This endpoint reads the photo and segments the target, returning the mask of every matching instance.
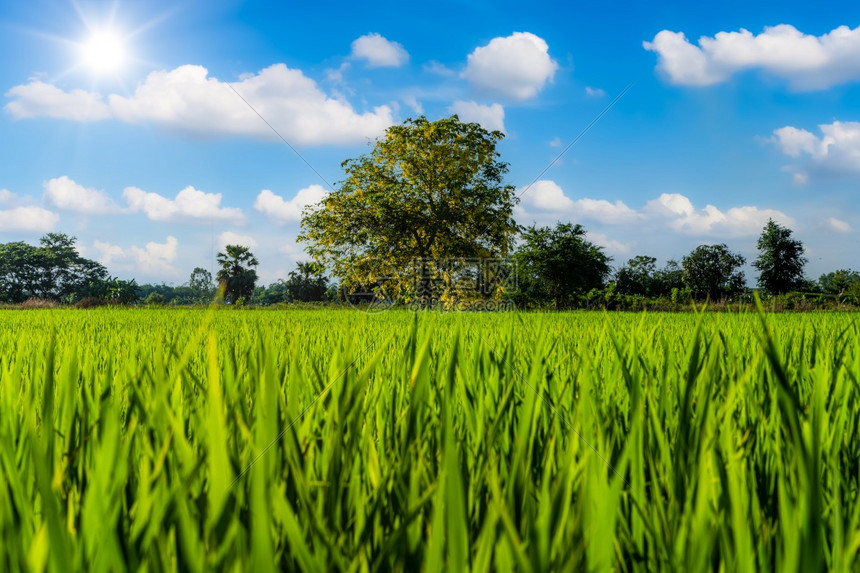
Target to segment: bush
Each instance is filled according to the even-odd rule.
[[[58,303],[52,300],[39,298],[29,298],[20,304],[19,307],[21,309],[31,309],[54,308],[58,307]]]
[[[79,309],[86,309],[99,307],[104,306],[107,304],[105,300],[101,298],[95,297],[85,297],[74,304],[74,308]]]

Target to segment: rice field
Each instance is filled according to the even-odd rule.
[[[652,571],[858,570],[860,543],[860,337],[857,315],[844,313],[787,314],[419,313],[392,311],[373,316],[346,310],[268,311],[121,309],[0,311],[0,570],[120,570],[491,571]]]

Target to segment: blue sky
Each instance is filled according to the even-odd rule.
[[[188,1],[183,2],[39,1],[0,4],[1,94],[0,242],[35,241],[47,231],[76,235],[83,255],[103,262],[114,275],[144,282],[184,283],[195,266],[213,268],[213,254],[227,242],[247,243],[257,255],[264,284],[285,276],[304,255],[295,241],[302,206],[318,201],[342,176],[340,162],[368,151],[370,142],[388,126],[422,114],[433,120],[453,114],[507,133],[498,150],[510,165],[509,182],[524,191],[516,216],[520,224],[582,223],[619,265],[636,254],[680,259],[697,245],[723,242],[753,260],[757,235],[769,217],[789,226],[807,247],[810,277],[839,268],[857,268],[860,242],[860,6],[855,3],[723,2],[711,7],[678,3],[610,2],[560,6],[553,2],[303,3]],[[535,185],[526,188],[599,113],[632,82],[632,87]],[[322,177],[275,136],[242,97],[289,141]]]

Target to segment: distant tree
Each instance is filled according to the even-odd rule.
[[[744,275],[740,268],[745,262],[745,258],[739,254],[731,252],[725,244],[716,245],[700,245],[682,260],[682,277],[685,285],[696,298],[710,297],[711,300],[718,300],[742,292],[745,287],[745,280]]]
[[[524,300],[535,302],[552,302],[558,309],[574,306],[580,298],[593,289],[602,287],[610,272],[609,263],[612,259],[604,253],[601,247],[594,245],[585,238],[586,230],[580,225],[558,223],[555,228],[530,226],[522,232],[522,242],[514,256],[519,274],[519,282]]]
[[[218,263],[221,267],[216,276],[219,284],[224,290],[224,296],[226,300],[234,304],[240,300],[250,299],[253,293],[257,279],[257,274],[253,267],[258,266],[258,261],[247,247],[238,245],[227,245],[224,252],[218,252],[217,257]]]
[[[303,302],[320,301],[324,300],[328,287],[328,279],[323,275],[324,269],[320,264],[313,262],[298,262],[296,270],[289,272],[289,278],[285,284],[286,295],[290,300]]]
[[[151,306],[159,306],[163,305],[166,301],[165,296],[155,290],[148,295],[144,301],[146,305]]]
[[[818,286],[822,292],[835,295],[839,295],[860,290],[860,273],[849,269],[842,269],[821,275],[818,281]]]
[[[61,301],[74,301],[86,296],[101,296],[105,288],[104,283],[109,280],[109,275],[105,267],[97,262],[83,258],[75,248],[76,238],[60,233],[49,233],[40,239],[39,247],[20,242],[0,244],[0,299],[9,302],[20,302],[29,297],[36,297]]]
[[[768,294],[779,294],[800,289],[804,284],[804,277],[803,270],[807,260],[803,255],[804,249],[801,241],[791,238],[792,231],[786,227],[779,225],[770,218],[762,231],[757,243],[759,254],[753,265],[760,273],[758,280],[759,287]]]
[[[188,285],[190,289],[193,302],[202,302],[212,299],[214,287],[212,273],[201,267],[195,267],[191,273]]]
[[[639,255],[628,260],[626,264],[619,269],[615,274],[616,292],[620,294],[651,296],[655,294],[656,258],[648,256]]]
[[[659,269],[654,273],[653,280],[653,296],[670,296],[673,291],[678,291],[684,288],[683,274],[683,270],[680,264],[675,260],[669,260],[663,268]]]
[[[112,304],[117,304],[126,305],[134,303],[139,300],[138,292],[139,288],[134,279],[129,281],[116,279],[113,279],[106,283],[107,290],[106,297]]]
[[[513,218],[513,208],[517,201],[514,187],[505,183],[504,177],[509,165],[499,160],[496,144],[505,136],[499,131],[489,132],[476,123],[464,123],[456,116],[431,122],[422,117],[390,127],[376,143],[370,153],[343,163],[347,178],[317,205],[307,208],[303,214],[299,240],[308,243],[307,252],[340,280],[341,287],[347,292],[365,289],[384,280],[389,299],[414,290],[429,304],[431,279],[439,271],[434,265],[445,264],[452,258],[496,258],[506,256],[512,247],[517,228]]]

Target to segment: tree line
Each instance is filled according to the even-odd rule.
[[[180,286],[144,285],[111,277],[103,265],[79,256],[72,236],[49,232],[36,247],[21,242],[0,244],[0,303],[20,303],[31,297],[72,304],[86,300],[126,304],[197,304],[211,301],[220,293],[226,303],[235,305],[309,301],[384,302],[467,308],[480,300],[511,299],[519,308],[550,307],[558,309],[583,307],[634,308],[648,301],[667,301],[675,305],[695,300],[736,300],[746,294],[745,258],[724,244],[700,245],[679,261],[671,260],[659,269],[653,256],[637,255],[614,270],[604,249],[588,240],[585,227],[575,223],[522,227],[512,218],[519,199],[515,188],[503,180],[510,166],[501,160],[496,145],[505,135],[463,122],[456,116],[435,121],[420,117],[389,128],[368,154],[343,162],[345,179],[319,203],[304,208],[299,239],[312,261],[298,263],[287,279],[258,287],[257,259],[247,246],[229,245],[216,257],[219,269],[215,276],[199,266],[193,270],[188,282]],[[803,245],[789,229],[769,219],[758,240],[758,257],[751,263],[758,272],[757,286],[766,296],[795,292],[835,297],[840,302],[860,303],[860,275],[850,270],[838,270],[811,281],[804,276]]]

